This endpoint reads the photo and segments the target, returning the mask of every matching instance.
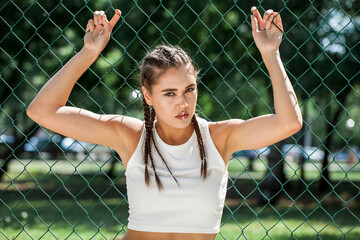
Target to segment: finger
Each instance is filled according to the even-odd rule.
[[[106,32],[110,32],[110,24],[106,17],[105,13],[103,16],[102,14],[102,20],[104,28]]]
[[[281,18],[280,14],[276,12],[275,14],[276,14],[275,18],[274,18],[273,22],[280,31],[284,32],[284,28],[283,27]]]
[[[93,32],[94,34],[98,34],[104,31],[104,25],[100,24],[101,20],[100,22],[100,17],[97,17],[97,20],[96,20],[98,24],[96,25],[94,25],[94,29]]]
[[[87,32],[91,31],[92,33],[94,29],[94,20],[92,19],[90,19],[87,24],[86,31]]]
[[[266,30],[269,30],[271,28],[273,20],[275,16],[272,14],[267,18],[266,23]]]
[[[97,16],[96,14],[97,20],[97,24],[103,25],[104,24],[103,20],[103,16],[105,15],[104,11],[98,11]]]
[[[274,10],[271,9],[267,10],[264,14],[263,21],[266,22],[268,18],[272,15],[273,11]]]
[[[101,17],[102,19],[102,14],[104,14],[104,12],[102,11],[95,11],[94,14],[94,22],[95,26],[102,24]]]
[[[99,12],[100,11],[95,11],[93,14],[94,24],[95,26],[99,24],[98,20]]]
[[[102,15],[103,19],[102,19],[104,24],[104,21],[106,23],[110,22],[107,20],[107,17],[104,11]]]
[[[120,18],[121,14],[121,12],[118,8],[117,10],[116,8],[115,13],[111,20],[110,21],[110,30],[111,32],[113,28],[116,24]]]
[[[255,32],[259,30],[258,26],[258,22],[255,16],[253,15],[251,15],[251,19],[252,31]]]
[[[262,18],[259,12],[255,6],[254,5],[251,9],[251,10],[253,14],[257,19],[258,22],[261,22],[262,20]]]

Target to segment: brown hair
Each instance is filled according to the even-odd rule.
[[[157,47],[151,52],[146,55],[141,64],[140,81],[142,86],[144,86],[147,90],[151,92],[151,88],[165,71],[171,68],[180,68],[183,66],[190,64],[192,72],[193,70],[195,75],[197,73],[192,63],[191,59],[185,51],[179,47],[175,47],[164,45],[162,45]],[[150,182],[149,175],[149,159],[150,161],[151,167],[154,173],[157,186],[159,190],[164,189],[157,173],[152,154],[152,144],[170,173],[173,177],[176,183],[179,185],[176,179],[158,149],[154,140],[153,131],[154,123],[156,115],[155,110],[147,104],[143,97],[143,103],[145,127],[145,142],[143,159],[145,164],[145,181],[148,186]],[[207,166],[206,157],[203,139],[200,130],[195,113],[191,119],[197,138],[197,139],[201,161],[201,175],[205,180],[207,173]]]

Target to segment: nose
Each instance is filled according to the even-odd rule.
[[[181,95],[183,96],[179,96],[177,100],[177,108],[181,109],[189,107],[188,106],[188,104],[185,96]]]

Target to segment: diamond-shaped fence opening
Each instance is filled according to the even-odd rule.
[[[0,239],[119,239],[127,230],[128,207],[125,184],[125,172],[119,156],[111,149],[61,136],[37,125],[26,116],[27,106],[47,80],[81,49],[86,24],[95,10],[104,10],[110,19],[116,7],[122,10],[122,17],[114,29],[108,45],[97,60],[76,83],[67,105],[81,107],[100,114],[124,114],[142,119],[141,96],[138,79],[139,64],[147,51],[159,44],[180,45],[189,53],[200,71],[197,111],[200,116],[213,121],[235,118],[245,119],[274,112],[271,82],[264,63],[251,35],[250,12],[251,4],[255,4],[262,11],[272,8],[281,14],[285,30],[280,52],[285,68],[297,94],[304,120],[303,129],[296,134],[274,145],[260,149],[235,152],[228,166],[229,175],[228,190],[218,239],[359,239],[360,209],[359,190],[360,178],[359,151],[360,135],[360,62],[359,53],[360,31],[359,2],[354,0],[338,1],[259,1],[251,3],[243,1],[86,1],[50,1],[36,0],[28,1],[9,0],[0,2],[0,160]]]

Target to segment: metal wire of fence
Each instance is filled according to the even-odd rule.
[[[298,97],[304,117],[304,126],[301,132],[269,148],[234,153],[229,165],[229,186],[219,239],[360,239],[360,211],[359,194],[360,168],[359,163],[360,121],[359,106],[360,68],[359,47],[360,3],[355,0],[335,1],[215,1],[78,1],[13,0],[0,2],[0,157],[1,161],[0,202],[0,239],[113,239],[125,234],[127,222],[127,205],[124,172],[120,159],[111,149],[73,140],[51,132],[33,123],[25,114],[27,106],[45,82],[81,48],[86,23],[95,10],[103,9],[109,17],[117,7],[123,11],[121,22],[115,27],[109,44],[99,58],[81,78],[72,92],[68,103],[100,113],[117,113],[142,118],[137,79],[138,65],[147,50],[161,43],[180,45],[187,50],[201,69],[199,89],[198,109],[200,116],[214,121],[232,118],[249,118],[273,111],[271,87],[268,74],[252,39],[249,18],[251,5],[255,5],[263,11],[269,8],[275,9],[281,14],[285,29],[281,55]]]

